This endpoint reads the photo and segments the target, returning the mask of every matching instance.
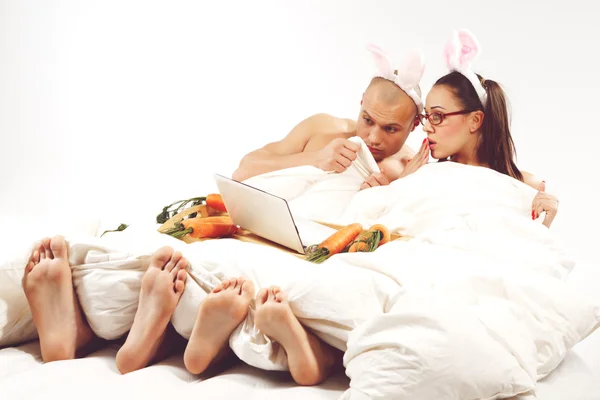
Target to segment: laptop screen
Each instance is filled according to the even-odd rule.
[[[304,248],[286,200],[282,198],[259,189],[223,176],[216,174],[215,181],[233,223],[259,236],[304,254]]]

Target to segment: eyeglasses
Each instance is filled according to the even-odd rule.
[[[449,113],[444,113],[436,112],[429,114],[420,114],[419,117],[420,121],[424,126],[426,118],[433,126],[438,125],[442,123],[446,117],[456,115],[467,114],[477,110],[463,110]]]

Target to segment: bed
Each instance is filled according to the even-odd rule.
[[[0,349],[0,398],[8,400],[59,398],[65,400],[81,398],[82,394],[91,399],[129,399],[142,398],[146,399],[183,398],[228,399],[236,398],[253,399],[338,399],[347,388],[350,380],[344,375],[338,374],[317,387],[297,387],[286,373],[262,371],[236,361],[219,371],[214,371],[197,377],[185,371],[180,353],[156,365],[125,376],[119,374],[115,366],[115,355],[119,344],[111,344],[83,359],[42,364],[38,342],[34,341],[17,347]],[[554,372],[538,384],[537,400],[600,400],[600,331],[596,332],[576,346]],[[582,289],[600,296],[600,269],[595,264],[584,264],[577,267],[572,277]]]
[[[115,366],[115,355],[119,344],[112,343],[82,359],[42,364],[38,343],[33,341],[17,346],[0,349],[0,395],[3,399],[78,398],[84,393],[90,398],[159,398],[183,396],[217,399],[221,398],[290,399],[338,399],[349,391],[350,380],[343,374],[336,375],[318,387],[297,387],[285,372],[266,371],[238,362],[220,371],[212,371],[199,376],[190,375],[184,368],[180,353],[154,366],[123,376],[118,373]],[[535,395],[521,396],[516,400],[565,400],[585,400],[600,399],[600,333],[595,331],[572,349],[552,373],[539,381]],[[566,278],[576,291],[590,296],[594,303],[600,303],[600,269],[597,263],[580,263]],[[447,173],[446,181],[457,172],[467,174],[482,174],[478,187],[483,187],[491,176],[489,172],[466,168],[449,164],[445,166],[423,168],[419,180],[439,179],[440,174]],[[52,226],[49,221],[47,229],[27,233],[12,231],[10,235],[0,239],[9,246],[18,247],[17,240],[23,245],[25,236],[33,242],[38,236],[69,231],[68,227]],[[429,190],[433,185],[422,185],[420,181],[405,179],[397,189],[404,193],[409,189],[416,196],[418,190]],[[105,229],[93,223],[85,227],[71,228],[71,232],[94,235]],[[390,257],[382,248],[375,264],[384,265]],[[445,205],[436,203],[419,212],[431,214],[431,209],[438,209]],[[456,186],[450,185],[446,196],[436,196],[435,199],[448,199]],[[416,242],[412,240],[397,245],[398,249]],[[402,337],[391,331],[394,339],[403,344]],[[362,384],[377,386],[379,381],[373,380]],[[214,241],[214,246],[225,246],[224,241]],[[479,222],[487,221],[490,216],[487,212]],[[365,343],[359,340],[353,348],[357,349]],[[376,204],[376,199],[363,198],[371,204]],[[298,174],[293,179],[305,178],[305,174]],[[0,279],[0,290],[7,288]],[[186,331],[186,326],[180,326],[178,332]],[[462,205],[465,198],[454,199]],[[353,362],[361,366],[359,357]],[[215,253],[222,259],[224,252]],[[287,185],[295,190],[299,185]],[[85,312],[85,300],[80,297]],[[452,179],[462,181],[460,175]],[[483,233],[485,226],[477,226]],[[402,203],[392,198],[389,202]],[[178,329],[176,321],[172,320],[174,327]],[[554,325],[554,329],[560,330],[560,325]],[[423,207],[423,202],[417,202],[419,207]],[[427,221],[424,216],[417,221]],[[364,262],[372,255],[365,255]],[[577,310],[579,303],[572,303]],[[482,190],[485,195],[492,191]],[[360,304],[363,299],[353,300]],[[395,249],[391,244],[386,249]],[[434,168],[445,168],[434,172]],[[534,233],[538,228],[530,227]],[[506,332],[501,326],[499,332]],[[386,195],[377,197],[387,199]]]

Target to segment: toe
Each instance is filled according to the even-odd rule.
[[[269,288],[268,292],[269,292],[268,296],[268,300],[270,301],[274,301],[275,299],[275,288],[277,288],[273,286]]]
[[[176,280],[180,280],[185,282],[187,278],[187,274],[186,270],[180,269],[177,274]]]
[[[30,261],[27,265],[25,270],[25,274],[28,274],[32,270],[35,265],[33,261]]]
[[[152,256],[150,264],[150,267],[154,267],[156,268],[163,269],[164,267],[169,261],[174,252],[174,250],[170,247],[166,246],[157,250]]]
[[[264,288],[259,291],[257,296],[256,299],[256,303],[260,306],[261,306],[267,301],[268,295],[268,289]]]
[[[230,280],[228,279],[226,279],[222,281],[221,285],[223,290],[227,289],[228,288],[230,284]]]
[[[40,262],[40,253],[39,248],[35,250],[34,250],[32,254],[31,261],[34,264],[36,264]]]
[[[180,293],[184,290],[185,286],[185,282],[187,277],[187,274],[185,270],[179,270],[176,276],[174,287],[176,293]]]
[[[171,274],[174,280],[178,274],[179,271],[182,270],[187,270],[189,264],[186,258],[181,258],[177,263],[173,269],[171,270]]]
[[[242,288],[244,284],[245,280],[245,278],[243,277],[238,277],[236,281],[236,283],[235,288],[239,295],[240,294],[242,293]]]
[[[41,245],[38,251],[39,253],[39,258],[40,262],[45,259],[46,259],[46,255],[45,250],[43,246],[44,245]]]
[[[276,302],[283,302],[285,299],[285,295],[281,288],[277,286],[274,286],[273,288],[272,286],[273,298]]]
[[[224,288],[223,287],[223,283],[221,283],[215,287],[212,291],[212,293],[217,293],[221,292]]]
[[[53,259],[53,256],[50,247],[50,238],[44,238],[41,243],[41,247],[40,252],[44,259]]]
[[[239,290],[239,287],[237,287],[238,283],[238,282],[237,278],[233,278],[229,280],[230,282],[228,289],[233,290]]]
[[[178,266],[176,265],[173,269],[169,271],[170,276],[171,276],[173,283],[176,279],[177,275],[179,271],[180,270]]]
[[[251,298],[253,297],[255,292],[255,288],[253,282],[250,280],[244,280],[241,286],[241,294],[245,296],[249,296]]]
[[[189,261],[185,258],[182,257],[179,261],[178,263],[178,267],[183,270],[187,270],[189,267]]]
[[[285,302],[286,298],[286,297],[284,293],[285,292],[279,291],[275,293],[275,300],[280,303],[283,302]]]
[[[67,244],[63,236],[56,236],[51,239],[50,244],[50,248],[51,252],[55,258],[65,259],[68,258],[68,249]]]
[[[171,272],[175,267],[179,261],[180,259],[181,261],[182,256],[181,252],[177,251],[175,252],[174,252],[168,263],[165,265],[164,270],[168,272]]]
[[[174,285],[174,289],[175,293],[180,293],[184,291],[185,285],[184,281],[180,280],[176,280]]]

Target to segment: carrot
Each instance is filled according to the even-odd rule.
[[[358,222],[344,227],[338,230],[324,241],[313,251],[307,255],[306,260],[317,263],[321,263],[333,255],[341,252],[362,232],[362,227]]]
[[[183,225],[186,229],[182,232],[188,232],[189,236],[196,238],[217,238],[229,236],[237,232],[237,226],[232,224],[216,223],[208,223],[204,221],[199,221],[200,223],[195,224],[187,223],[183,223]],[[189,221],[193,221],[191,220],[187,220],[183,222]]]
[[[188,219],[175,223],[174,227],[168,230],[161,232],[177,238],[180,238],[186,235],[196,238],[218,238],[232,235],[237,232],[238,228],[232,222],[230,217],[226,216],[220,216],[216,217],[196,218]]]
[[[360,252],[367,251],[368,247],[368,243],[364,242],[361,242],[357,243],[357,252]]]
[[[227,210],[224,203],[221,195],[219,194],[209,194],[206,198],[206,204],[207,206],[212,208],[215,210],[225,213],[227,212]]]
[[[380,246],[390,241],[391,237],[389,230],[383,225],[381,224],[377,224],[370,227],[368,231],[378,231],[380,234],[379,246]]]
[[[380,224],[375,224],[366,231],[357,236],[347,247],[344,251],[351,252],[371,252],[376,250],[380,246],[390,240],[390,234],[388,229],[384,226]]]
[[[233,222],[230,216],[226,215],[221,215],[219,216],[214,216],[195,218],[191,218],[188,220],[197,220],[208,223],[218,223],[229,224],[233,224]]]
[[[355,241],[350,247],[348,251],[349,252],[364,252],[368,251],[369,246],[367,242],[365,241]]]

